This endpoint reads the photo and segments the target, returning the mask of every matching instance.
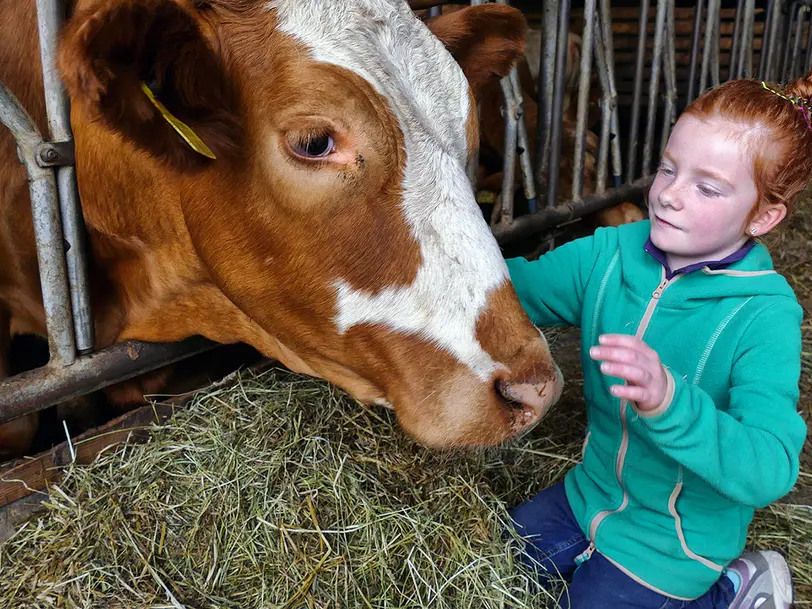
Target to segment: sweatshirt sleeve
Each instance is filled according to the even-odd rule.
[[[801,307],[795,302],[786,299],[758,313],[739,341],[732,370],[729,409],[720,411],[705,391],[679,378],[673,379],[673,397],[669,406],[658,414],[648,417],[641,415],[644,428],[659,448],[732,501],[754,508],[763,508],[788,493],[798,477],[800,455],[807,433],[806,425],[798,410],[801,343]]]
[[[530,262],[523,258],[513,258],[506,261],[514,287],[523,307],[534,324],[541,327],[562,326],[580,326],[584,294],[587,282],[597,262],[601,242],[606,242],[606,229],[598,229],[592,236],[574,240],[543,255],[537,260]]]

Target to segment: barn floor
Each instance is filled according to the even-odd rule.
[[[524,439],[498,449],[451,454],[422,450],[405,437],[388,411],[364,409],[328,385],[276,369],[242,373],[220,388],[206,390],[165,426],[155,428],[148,442],[104,453],[93,465],[69,467],[65,480],[42,502],[47,510],[0,547],[0,607],[209,608],[346,608],[350,607],[523,608],[554,607],[554,600],[534,590],[501,539],[507,508],[562,477],[579,456],[584,427],[577,330],[547,334],[568,384],[564,397],[545,422]],[[797,607],[812,607],[812,443],[806,443],[797,489],[778,503],[758,512],[749,537],[749,547],[778,549],[788,557],[794,573]],[[779,269],[788,277],[805,309],[801,408],[809,421],[812,400],[812,304],[812,210],[803,210],[769,243]]]

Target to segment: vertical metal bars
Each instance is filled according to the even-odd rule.
[[[551,129],[553,109],[558,22],[559,0],[543,0],[542,43],[540,57],[538,92],[538,108],[536,150],[536,173],[535,177],[537,189],[541,193],[543,178],[548,172],[551,150]],[[556,201],[546,196],[546,207],[554,206]]]
[[[628,143],[628,154],[626,182],[630,183],[634,180],[636,173],[636,155],[638,144],[638,140],[640,116],[640,105],[642,93],[643,73],[645,62],[648,19],[650,5],[648,0],[641,0],[640,13],[638,25],[638,40],[634,84],[631,113],[630,131]]]
[[[590,83],[592,75],[592,47],[594,40],[596,5],[596,0],[585,0],[584,15],[584,27],[582,39],[582,47],[579,80],[577,106],[576,129],[574,153],[572,188],[572,201],[580,201],[583,197],[583,179],[588,106],[589,102]]]
[[[549,177],[547,185],[547,205],[554,205],[557,200],[558,177],[561,155],[561,144],[565,77],[568,46],[568,37],[570,13],[570,0],[561,0],[558,13],[558,27],[555,70],[554,75],[554,85],[553,102],[551,116],[549,171]]]
[[[654,130],[656,118],[660,72],[664,41],[666,16],[669,4],[667,0],[662,0],[657,4],[654,35],[653,51],[649,84],[647,118],[642,160],[642,176],[647,178],[650,174],[651,157],[653,146]]]

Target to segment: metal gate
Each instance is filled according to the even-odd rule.
[[[537,149],[530,151],[522,90],[516,68],[501,83],[505,134],[501,210],[490,226],[500,243],[543,232],[590,213],[641,196],[651,183],[652,160],[659,155],[679,111],[700,92],[724,79],[747,77],[784,81],[807,72],[812,61],[811,0],[770,2],[701,0],[686,6],[676,0],[662,0],[652,7],[649,0],[637,2],[636,54],[629,105],[619,104],[619,72],[614,49],[613,8],[608,0],[584,0],[581,6],[572,6],[571,0],[539,0],[542,46],[539,60]],[[94,352],[93,320],[89,296],[83,220],[78,199],[67,97],[55,69],[56,38],[63,19],[60,0],[36,0],[49,132],[45,137],[13,95],[0,81],[0,121],[12,132],[18,147],[18,155],[28,175],[50,355],[47,366],[0,381],[0,424],[212,348],[215,344],[199,337],[168,345],[130,341]],[[560,175],[567,39],[573,16],[580,11],[582,47],[577,98],[572,187],[566,202],[557,198]],[[591,75],[597,74],[600,90],[600,128],[595,193],[584,197],[583,176]],[[689,55],[679,54],[676,12],[688,10],[692,16]],[[528,213],[514,214],[514,178],[517,173]],[[445,2],[410,0],[413,9],[427,9],[428,16],[437,15]],[[629,113],[628,130],[622,131],[621,108]],[[689,71],[678,88],[678,64]],[[470,167],[473,182],[477,165],[476,156]],[[484,4],[486,0],[471,0],[470,5]]]

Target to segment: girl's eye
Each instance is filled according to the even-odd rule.
[[[707,197],[715,197],[719,196],[719,193],[703,185],[699,185],[698,189],[701,193],[702,194]]]
[[[660,165],[658,169],[658,172],[662,174],[662,175],[669,176],[673,174],[673,170],[670,168],[664,165]]]
[[[292,151],[296,154],[304,158],[324,158],[333,152],[335,148],[335,143],[332,137],[328,133],[310,135],[298,141],[294,141],[290,143]]]

